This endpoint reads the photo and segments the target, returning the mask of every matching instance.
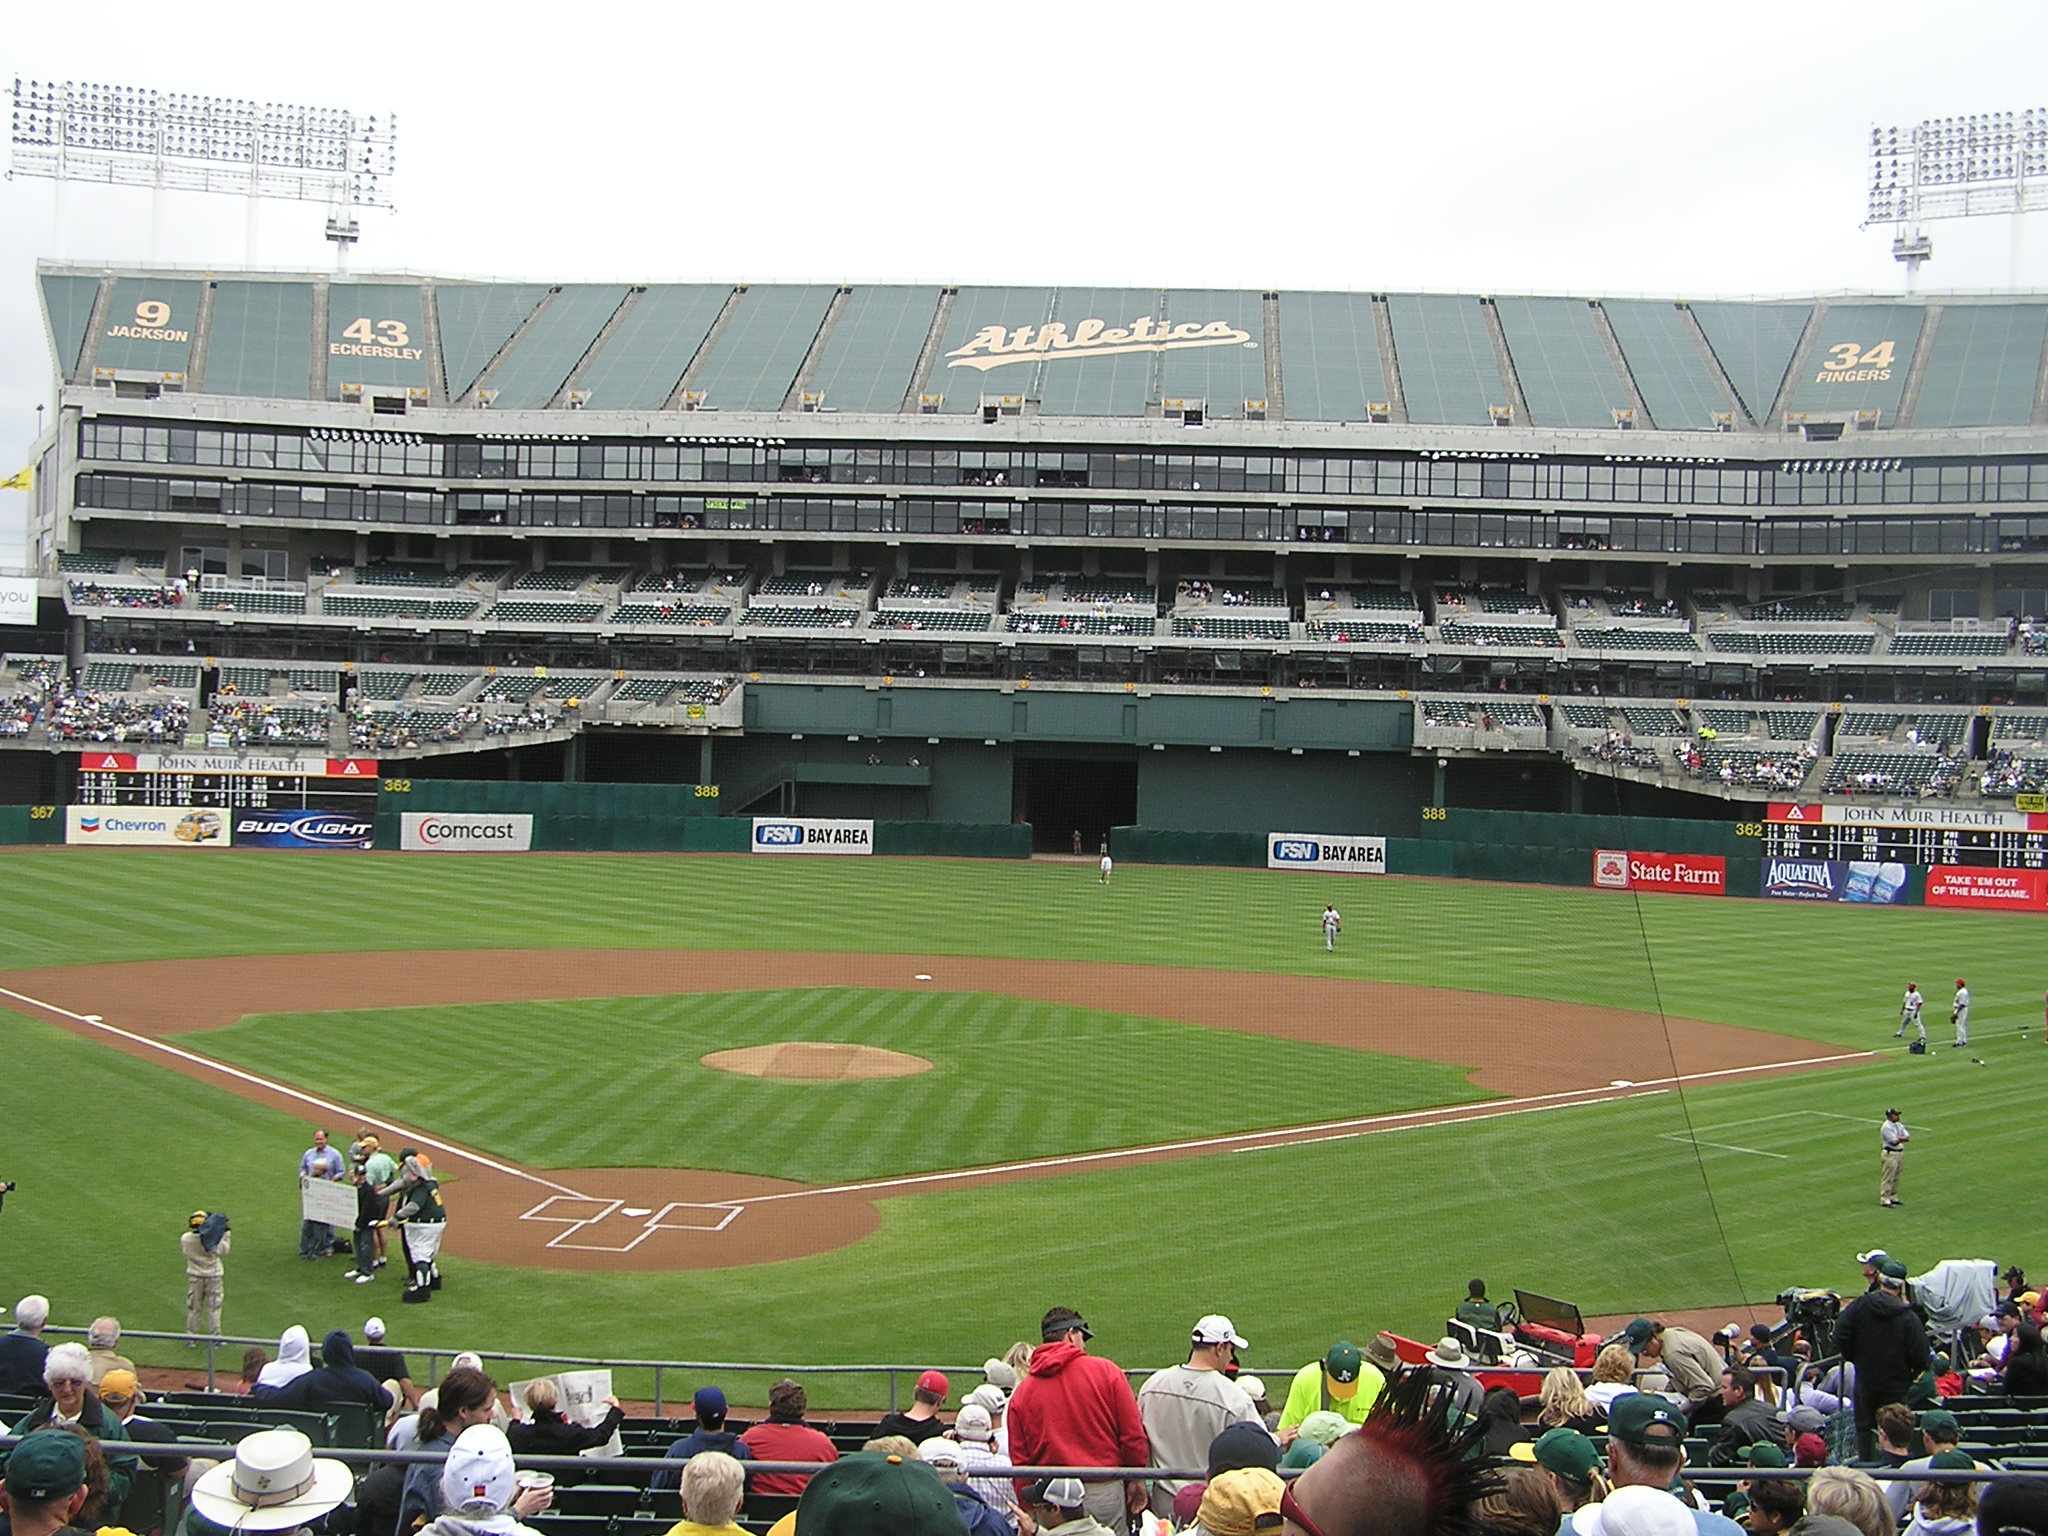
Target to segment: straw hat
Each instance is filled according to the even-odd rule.
[[[252,1433],[239,1442],[233,1462],[222,1462],[203,1474],[193,1486],[190,1502],[207,1521],[232,1531],[284,1532],[305,1524],[343,1503],[354,1483],[345,1463],[314,1459],[310,1439],[296,1430],[266,1430]]]

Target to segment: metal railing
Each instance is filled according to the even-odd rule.
[[[926,1370],[937,1369],[949,1376],[981,1377],[983,1364],[953,1365],[865,1363],[789,1363],[655,1359],[625,1356],[571,1356],[496,1349],[457,1350],[444,1347],[402,1347],[386,1342],[372,1347],[387,1348],[427,1364],[421,1385],[439,1380],[440,1364],[460,1353],[474,1353],[485,1359],[576,1369],[608,1369],[652,1372],[653,1416],[665,1417],[668,1400],[666,1377],[671,1372],[724,1376],[804,1377],[812,1381],[837,1376],[885,1379],[888,1412],[899,1409],[902,1377],[913,1381]],[[277,1340],[271,1337],[225,1336],[205,1340],[180,1332],[123,1329],[120,1340],[166,1341],[204,1348],[206,1391],[219,1391],[221,1349],[276,1348]],[[1472,1372],[1518,1370],[1541,1372],[1549,1365],[1523,1367],[1472,1360]],[[1783,1387],[1783,1368],[1759,1365],[1750,1367],[1755,1374]],[[1135,1387],[1161,1367],[1120,1367]],[[44,1333],[85,1338],[89,1329],[51,1324]],[[1655,1362],[1636,1368],[1635,1378],[1669,1373]],[[1583,1382],[1592,1376],[1589,1369],[1573,1366]],[[1810,1362],[1816,1368],[1836,1362],[1832,1358]]]

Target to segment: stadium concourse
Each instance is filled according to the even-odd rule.
[[[272,1351],[252,1342],[229,1385],[130,1360],[167,1336],[126,1337],[112,1316],[79,1330],[51,1329],[46,1298],[23,1296],[0,1348],[0,1424],[13,1529],[34,1536],[47,1510],[81,1532],[309,1528],[326,1536],[476,1536],[697,1536],[706,1531],[835,1536],[1092,1533],[1343,1536],[1600,1536],[1631,1531],[1714,1536],[1794,1530],[1816,1536],[1991,1536],[2034,1531],[2048,1509],[2048,1351],[2041,1342],[2042,1300],[2019,1268],[1946,1264],[1910,1283],[1905,1264],[1879,1249],[1854,1255],[1872,1281],[1864,1293],[1788,1292],[1780,1318],[1700,1332],[1676,1318],[1632,1317],[1603,1333],[1567,1305],[1519,1291],[1500,1304],[1473,1278],[1433,1344],[1385,1332],[1252,1375],[1253,1344],[1220,1312],[1193,1321],[1185,1361],[1131,1370],[1095,1350],[1085,1315],[1057,1304],[1044,1312],[1032,1341],[992,1339],[980,1367],[916,1368],[910,1404],[850,1412],[818,1418],[798,1375],[773,1379],[764,1410],[743,1406],[720,1379],[752,1368],[671,1366],[690,1377],[690,1413],[667,1418],[618,1401],[607,1370],[548,1371],[501,1383],[484,1356],[390,1338],[381,1317],[351,1328],[289,1328]],[[302,1469],[278,1493],[265,1458]]]
[[[2048,785],[2048,407],[2041,371],[2048,298],[1842,296],[1783,301],[961,286],[579,284],[44,265],[37,274],[60,401],[39,448],[31,531],[40,608],[0,674],[0,769],[16,802],[61,800],[79,747],[185,745],[414,760],[423,774],[719,785],[720,808],[1031,826],[1043,852],[1123,826],[1265,830],[1306,799],[1344,831],[1448,803],[1577,810],[1590,789],[1625,812],[1740,819],[1772,796],[2006,807]]]

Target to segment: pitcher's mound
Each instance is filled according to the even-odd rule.
[[[929,1071],[932,1064],[921,1057],[874,1047],[842,1043],[786,1042],[711,1053],[701,1058],[702,1064],[719,1070],[758,1077],[807,1081],[829,1081],[899,1077]]]

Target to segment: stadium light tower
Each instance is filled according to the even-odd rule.
[[[1893,256],[1907,266],[1907,290],[1912,291],[1920,266],[1932,256],[1932,242],[1919,226],[1936,219],[2003,216],[2012,218],[2011,284],[2018,286],[2024,214],[2048,208],[2048,110],[2036,109],[1924,120],[1911,128],[1873,128],[1871,138],[1872,172],[1864,229],[1883,222],[1896,225]]]
[[[349,248],[359,238],[355,209],[392,206],[388,185],[395,167],[395,117],[359,116],[349,111],[84,83],[15,79],[9,177],[47,178],[59,185],[69,181],[152,188],[157,195],[152,216],[152,256],[162,194],[166,189],[240,195],[248,199],[248,261],[254,265],[258,207],[264,199],[322,203],[329,209],[325,236],[337,246],[337,268],[345,270]]]

